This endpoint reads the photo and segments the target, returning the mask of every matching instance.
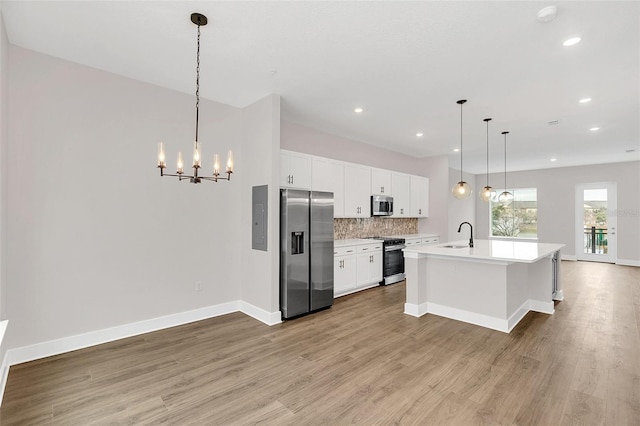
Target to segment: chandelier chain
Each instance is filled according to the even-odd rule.
[[[199,104],[200,98],[199,94],[200,82],[199,84],[200,76],[200,26],[198,23],[197,28],[197,55],[196,78],[196,124],[195,141],[197,144],[198,140],[199,118]]]

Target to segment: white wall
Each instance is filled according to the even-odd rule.
[[[242,197],[242,245],[241,249],[242,265],[240,269],[242,276],[242,300],[264,311],[272,316],[270,323],[279,319],[279,175],[280,115],[280,98],[276,95],[271,95],[243,109],[243,130],[244,150],[246,154],[243,158],[242,169],[243,190]],[[268,185],[268,218],[267,251],[252,250],[251,243],[252,186]]]
[[[9,47],[3,19],[0,14],[0,320],[4,320],[8,318],[6,313],[7,307],[6,297],[7,279],[7,269],[6,265],[7,253],[7,239],[6,237],[8,228],[7,197],[7,182],[8,164],[7,160],[8,150],[8,53]],[[4,357],[6,344],[0,344],[0,389],[2,386],[2,371],[1,367]]]
[[[575,188],[577,184],[596,182],[617,182],[618,238],[617,254],[619,259],[640,261],[640,162],[629,162],[514,172],[507,173],[507,183],[510,188],[537,188],[538,226],[538,239],[542,242],[550,242],[566,244],[563,255],[575,256]],[[476,220],[479,238],[487,238],[489,233],[489,207],[477,199]],[[491,174],[490,183],[497,188],[501,188],[503,174]]]
[[[428,177],[430,189],[429,204],[429,211],[430,217],[426,219],[419,219],[419,232],[440,234],[444,236],[447,228],[446,206],[442,208],[445,197],[442,192],[448,182],[448,161],[446,156],[418,158],[366,144],[361,142],[326,133],[295,123],[283,121],[281,127],[281,148],[293,151],[311,154],[323,157],[416,175]]]
[[[160,176],[156,167],[156,143],[164,139],[170,172],[175,166],[175,153],[180,148],[189,159],[194,135],[194,97],[11,46],[9,50],[9,127],[8,234],[4,236],[8,245],[6,299],[6,315],[12,320],[7,333],[8,349],[227,302],[241,298],[240,259],[241,181],[236,174],[230,182],[191,184]],[[238,176],[242,168],[242,110],[203,100],[200,111],[200,130],[205,170],[210,171],[214,150],[224,154],[228,148],[236,152]],[[203,281],[204,291],[195,292],[195,281]]]
[[[471,223],[474,228],[474,238],[478,238],[477,234],[476,215],[476,199],[479,199],[478,193],[481,188],[477,188],[475,175],[463,173],[463,179],[471,186],[472,194],[466,200],[460,200],[453,197],[451,190],[456,183],[460,181],[460,171],[452,168],[448,170],[449,176],[449,183],[447,196],[448,204],[448,219],[449,219],[447,231],[448,241],[469,240],[469,229],[466,225],[460,233],[457,232],[458,228],[462,222],[466,221]]]

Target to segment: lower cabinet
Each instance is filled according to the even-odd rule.
[[[374,243],[338,247],[334,249],[334,298],[378,285],[382,278],[382,242]]]
[[[382,279],[382,250],[378,251],[372,251],[362,252],[357,254],[357,287],[365,286],[374,283],[379,283]]]
[[[340,256],[334,256],[334,294],[343,294],[355,288],[356,284],[356,260],[355,255],[344,255]]]

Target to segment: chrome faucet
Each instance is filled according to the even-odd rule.
[[[469,225],[470,229],[470,236],[469,243],[469,247],[473,248],[474,247],[473,236],[473,229],[472,225],[468,222],[464,221],[466,222],[462,222],[459,227],[458,232],[459,234],[461,231],[462,225],[466,224]]]

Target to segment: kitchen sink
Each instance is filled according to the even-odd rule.
[[[455,249],[466,248],[469,246],[467,245],[442,245],[437,247],[444,248],[450,248]]]

